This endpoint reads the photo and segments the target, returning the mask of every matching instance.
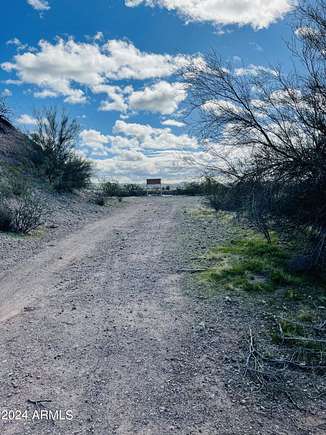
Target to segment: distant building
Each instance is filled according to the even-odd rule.
[[[147,179],[147,183],[146,181],[147,186],[161,186],[162,184],[162,180],[160,179]]]
[[[152,193],[161,193],[162,191],[162,180],[159,178],[155,178],[157,179],[147,179],[146,182],[147,190]]]

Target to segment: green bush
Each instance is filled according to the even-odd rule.
[[[23,196],[27,194],[30,189],[31,184],[28,178],[22,174],[18,172],[13,174],[11,173],[3,175],[3,177],[0,182],[0,197],[2,198],[16,196]]]
[[[145,196],[147,193],[146,189],[139,185],[135,184],[127,184],[122,187],[122,195],[120,196]]]
[[[76,189],[80,189],[85,188],[89,184],[92,173],[92,167],[91,162],[81,157],[76,153],[75,148],[79,138],[80,127],[76,120],[71,120],[68,115],[63,111],[60,116],[55,108],[45,110],[41,113],[37,115],[37,124],[36,131],[32,134],[30,138],[39,147],[40,151],[35,162],[38,166],[40,171],[47,179],[54,189],[60,192],[66,191],[70,192]]]
[[[108,197],[112,197],[116,196],[118,197],[122,195],[122,189],[121,185],[118,184],[120,183],[110,182],[103,182],[100,187],[100,189],[104,196]]]
[[[62,168],[61,174],[57,176],[56,180],[54,181],[53,185],[56,191],[61,192],[71,192],[76,189],[76,190],[85,188],[89,185],[92,172],[92,163],[72,153],[69,157],[65,163]]]
[[[103,182],[100,187],[101,194],[105,197],[118,197],[141,196],[145,196],[147,193],[146,189],[139,185],[135,184],[120,184],[116,182],[111,182]]]

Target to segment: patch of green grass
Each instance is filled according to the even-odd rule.
[[[285,271],[284,269],[280,268],[276,268],[271,271],[271,279],[272,283],[276,286],[298,285],[302,285],[305,281],[303,277],[301,276],[291,274]]]
[[[201,219],[202,218],[208,218],[213,217],[217,214],[212,209],[208,208],[195,208],[197,209],[192,209],[191,208],[190,213],[192,217]]]
[[[292,285],[300,286],[304,283],[304,279],[300,276],[289,273],[286,269],[286,263],[289,256],[288,252],[280,243],[274,233],[272,236],[272,243],[268,243],[263,237],[252,231],[243,231],[238,238],[232,240],[227,244],[215,247],[207,254],[206,258],[212,261],[216,260],[216,264],[202,275],[203,277],[219,287],[223,286],[229,289],[238,289],[250,292],[273,291],[280,287]]]
[[[227,254],[235,255],[239,255],[251,258],[263,257],[270,260],[277,261],[286,259],[288,256],[286,252],[281,247],[277,239],[276,234],[272,235],[272,243],[268,243],[265,239],[260,236],[250,232],[249,232],[241,239],[231,240],[228,245],[222,246],[216,248],[219,252]]]
[[[316,312],[309,308],[305,307],[300,309],[297,315],[298,320],[305,322],[312,322],[316,320]]]
[[[219,222],[223,224],[229,224],[235,221],[235,215],[232,213],[223,211],[219,210],[221,211],[215,212]]]
[[[294,336],[300,336],[304,337],[305,333],[304,326],[296,323],[291,322],[290,320],[282,319],[280,322],[281,328],[282,326],[283,333],[285,337]]]
[[[289,301],[299,301],[303,299],[304,297],[303,293],[302,292],[297,290],[298,289],[288,288],[284,294],[284,298]]]

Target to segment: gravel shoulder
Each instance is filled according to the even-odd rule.
[[[249,398],[236,393],[230,384],[231,374],[242,377],[238,354],[245,336],[245,327],[249,321],[247,308],[223,296],[208,301],[199,291],[197,279],[181,271],[192,266],[193,258],[226,235],[217,220],[195,219],[189,211],[200,206],[200,199],[181,197],[130,198],[116,208],[81,214],[79,225],[69,225],[72,215],[62,230],[58,228],[36,241],[14,241],[10,249],[0,251],[3,258],[10,256],[0,277],[0,317],[2,329],[0,340],[0,376],[1,380],[0,401],[2,410],[27,410],[28,420],[0,421],[0,434],[147,434],[151,435],[180,434],[317,434],[306,427],[301,430],[293,422],[293,418],[301,416],[280,411],[266,412]],[[55,421],[32,419],[33,412],[60,410],[63,418]],[[68,409],[72,411],[73,419],[64,418]],[[51,225],[58,225],[59,211]]]

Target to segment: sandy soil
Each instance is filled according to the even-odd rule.
[[[1,325],[0,348],[0,380],[1,434],[100,434],[147,434],[151,435],[180,434],[299,434],[322,433],[308,429],[298,429],[292,418],[265,412],[258,407],[246,406],[247,398],[235,396],[228,388],[229,370],[242,374],[230,356],[233,348],[237,348],[246,320],[236,302],[231,306],[227,298],[221,299],[213,311],[205,308],[205,302],[191,293],[182,269],[186,267],[192,250],[197,253],[206,249],[208,240],[222,235],[217,223],[201,224],[201,230],[192,235],[194,229],[185,219],[189,209],[198,206],[199,200],[194,198],[154,197],[129,200],[108,214],[62,235],[57,239],[40,242],[28,256],[28,249],[15,265],[8,266],[0,277],[0,315]],[[48,411],[59,411],[53,420],[48,420]],[[7,410],[14,410],[10,421],[6,420]]]

